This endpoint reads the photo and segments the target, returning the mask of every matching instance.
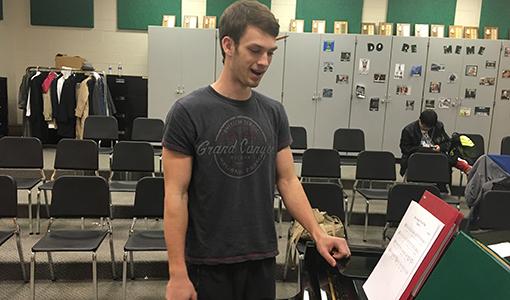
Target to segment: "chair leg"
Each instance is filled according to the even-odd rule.
[[[128,253],[125,251],[124,250],[123,259],[122,278],[123,300],[124,299],[128,299],[126,298],[127,288],[127,257]]]
[[[21,267],[23,279],[26,282],[28,282],[27,277],[25,265],[22,248],[20,236],[19,232],[16,232],[16,240],[17,248],[19,256]]]
[[[291,250],[290,243],[288,240],[287,242],[285,254],[285,259],[284,263],[283,276],[282,275],[283,280],[286,280],[289,267],[291,258]],[[287,237],[290,238],[290,236]]]
[[[110,251],[111,257],[112,271],[112,275],[113,279],[115,279],[117,278],[116,273],[115,262],[114,249],[112,233],[110,231],[109,236]]]
[[[352,197],[351,206],[349,212],[348,222],[347,223],[349,227],[351,224],[352,213],[354,204],[356,191],[355,187],[353,187],[353,193]]]
[[[54,281],[56,280],[54,273],[53,262],[51,254],[51,252],[47,252],[48,260],[49,267],[51,280]]]
[[[92,254],[92,269],[94,293],[95,299],[98,300],[98,290],[97,271],[97,255],[94,251]]]
[[[369,213],[369,200],[366,200],[365,218],[365,224],[363,237],[363,241],[366,242],[367,240],[368,221]]]
[[[37,191],[36,202],[36,234],[40,234],[40,190]]]
[[[44,197],[46,209],[47,216],[49,219],[50,215],[49,208],[49,204],[47,190],[44,190]]]
[[[133,280],[135,279],[134,266],[134,258],[133,251],[130,251],[129,254],[129,262],[130,266],[131,278]]]
[[[35,253],[33,252],[31,253],[30,268],[30,287],[31,295],[33,300],[35,299]]]
[[[28,192],[28,205],[29,223],[29,234],[33,234],[34,233],[33,229],[32,208],[32,194],[30,189]]]

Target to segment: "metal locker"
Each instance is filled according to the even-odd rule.
[[[387,99],[384,104],[385,110],[384,132],[382,149],[391,152],[397,157],[401,157],[401,152],[399,147],[401,132],[406,125],[418,119],[422,103],[422,96],[423,92],[429,39],[421,37],[405,37],[393,36],[389,77],[388,94]],[[399,67],[404,69],[403,73],[395,75]]]
[[[499,71],[496,76],[497,80],[497,83],[495,95],[495,105],[492,114],[492,123],[488,153],[500,153],[501,141],[503,137],[510,136],[510,59],[510,41],[502,41],[502,49],[499,60]]]
[[[361,128],[365,134],[366,150],[382,150],[383,127],[385,115],[385,103],[387,99],[388,78],[395,74],[388,74],[392,42],[392,36],[379,36],[357,35],[356,52],[354,64],[354,69],[350,117],[349,128]]]

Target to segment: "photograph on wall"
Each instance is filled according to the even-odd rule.
[[[335,45],[335,41],[329,40],[327,40],[323,42],[323,52],[333,52],[334,50]]]
[[[351,52],[341,52],[340,61],[343,62],[349,62],[351,59]]]
[[[451,107],[451,99],[449,98],[439,98],[438,108],[443,109],[447,109]]]
[[[323,72],[333,72],[334,70],[334,63],[332,62],[323,62]]]
[[[470,117],[471,115],[471,108],[469,107],[461,107],[459,111],[459,116],[462,117]]]
[[[413,100],[406,100],[405,105],[405,110],[408,111],[414,111],[414,109],[415,101]]]
[[[331,88],[323,88],[322,93],[322,97],[325,98],[332,98],[333,96],[333,89]]]
[[[379,111],[379,105],[380,99],[378,98],[371,98],[370,101],[369,107],[369,111]]]
[[[336,83],[341,84],[348,84],[349,80],[349,75],[343,74],[337,74],[336,77]]]
[[[395,64],[394,80],[395,79],[403,79],[404,72],[405,70],[405,64]]]
[[[467,76],[475,77],[477,76],[478,66],[476,65],[466,65],[465,74]]]
[[[488,60],[486,62],[486,68],[489,69],[495,69],[496,67],[496,61]]]
[[[506,57],[510,57],[510,47],[505,47],[504,50],[504,56]]]
[[[429,92],[432,93],[440,93],[441,91],[441,82],[430,82]]]
[[[374,83],[385,83],[386,79],[386,74],[381,74],[377,73],[375,74],[374,75]]]
[[[411,93],[411,88],[410,86],[402,85],[397,85],[396,94],[399,95],[410,95]]]
[[[480,80],[479,85],[487,86],[491,86],[495,85],[495,78],[493,77],[481,77]]]
[[[363,75],[365,75],[369,73],[370,65],[370,59],[360,58],[359,63],[359,73]]]
[[[422,75],[422,65],[413,65],[411,68],[410,72],[410,76],[413,77],[421,77]]]
[[[508,70],[504,70],[502,73],[502,78],[510,78],[510,70],[506,69]]]
[[[435,109],[435,100],[433,99],[426,99],[425,102],[425,106],[424,104],[425,109]]]
[[[457,74],[453,73],[449,75],[447,83],[450,84],[452,84],[456,82],[458,77]]]
[[[440,72],[445,71],[445,66],[444,64],[440,64],[432,63],[431,66],[431,71]]]
[[[510,90],[502,90],[501,96],[501,100],[510,100]]]
[[[361,85],[362,84],[357,84],[356,87],[356,97],[361,99],[365,99],[365,86]]]
[[[475,89],[470,89],[466,88],[465,91],[465,99],[472,99],[476,98],[476,94],[477,90]]]
[[[475,106],[474,115],[477,116],[490,116],[490,107],[477,106],[476,108]]]

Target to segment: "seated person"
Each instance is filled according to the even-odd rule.
[[[408,159],[414,152],[427,152],[444,153],[449,157],[451,165],[466,173],[472,168],[466,161],[459,158],[448,155],[451,149],[451,139],[445,131],[443,123],[438,120],[437,113],[433,110],[427,109],[422,112],[418,120],[409,124],[402,130],[400,142],[400,146],[402,153],[400,174],[404,176],[406,172]]]

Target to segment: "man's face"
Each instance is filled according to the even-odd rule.
[[[421,130],[424,131],[429,131],[431,128],[423,124],[421,120],[419,120],[419,125]]]
[[[230,66],[233,76],[241,85],[253,88],[258,86],[264,74],[267,70],[271,62],[274,53],[277,48],[276,43],[276,38],[253,26],[247,26],[245,31],[238,44],[236,44],[231,40],[231,47],[226,50],[226,55],[230,61]]]

